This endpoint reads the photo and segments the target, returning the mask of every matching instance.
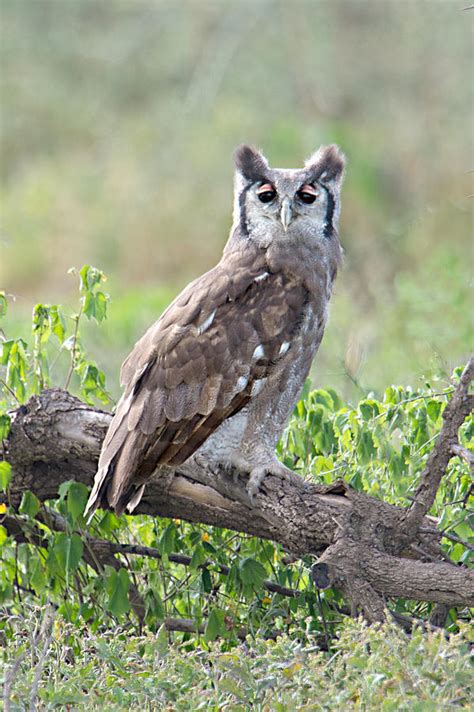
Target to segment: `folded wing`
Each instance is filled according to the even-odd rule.
[[[223,422],[237,413],[249,402],[259,380],[268,376],[275,363],[287,352],[303,315],[308,293],[302,283],[284,272],[271,273],[255,259],[252,264],[224,268],[219,265],[188,286],[138,342],[122,366],[121,379],[125,389],[104,441],[94,485],[87,508],[92,513],[100,504],[109,505],[119,513],[138,504],[145,484],[159,465],[176,466],[186,461]]]

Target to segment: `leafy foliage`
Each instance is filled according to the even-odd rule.
[[[220,639],[229,650],[238,642],[243,626],[249,634],[270,637],[285,633],[291,638],[332,637],[339,628],[344,602],[335,590],[316,591],[310,575],[311,557],[289,563],[279,545],[219,529],[145,516],[116,518],[111,512],[98,512],[87,532],[83,514],[89,491],[83,484],[70,481],[62,484],[57,501],[42,504],[32,492],[25,492],[17,513],[3,503],[1,513],[14,517],[24,534],[24,542],[17,543],[0,524],[1,567],[0,574],[0,600],[10,612],[21,611],[26,599],[57,605],[61,621],[73,626],[89,625],[92,630],[107,630],[112,624],[137,625],[137,595],[141,599],[143,624],[152,631],[159,631],[166,618],[190,619],[202,628],[203,634],[180,634],[190,647]],[[370,394],[353,407],[330,388],[311,391],[308,383],[278,448],[282,461],[312,481],[328,484],[342,476],[354,487],[392,503],[407,504],[440,429],[443,410],[453,391],[453,385],[427,384],[419,390],[390,385],[381,397]],[[83,316],[101,323],[106,317],[107,295],[100,290],[105,278],[101,271],[87,265],[76,273],[80,280],[80,310],[71,314],[59,306],[37,305],[33,312],[33,348],[24,339],[2,340],[3,411],[0,415],[1,436],[8,434],[9,418],[7,410],[62,376],[87,401],[108,399],[103,374],[84,352],[80,330]],[[460,458],[453,458],[432,510],[446,534],[473,542],[469,505],[470,477],[467,465]],[[92,566],[88,536],[132,547],[132,553],[116,553],[117,566]],[[400,600],[391,602],[392,608],[426,618],[431,606]],[[471,552],[459,542],[446,539],[446,552],[456,561],[467,564]],[[7,462],[0,462],[0,489],[7,494],[12,470]],[[473,419],[462,427],[461,440],[466,447],[471,447]],[[449,626],[453,631],[467,612],[452,611]],[[149,546],[150,556],[133,553],[133,545]],[[65,356],[62,372],[58,365]]]
[[[80,336],[79,329],[82,315],[99,323],[107,317],[108,295],[99,289],[105,278],[103,272],[86,264],[79,271],[74,268],[68,271],[80,278],[80,304],[78,312],[70,313],[58,305],[35,304],[32,316],[32,343],[28,344],[23,338],[10,339],[4,338],[0,340],[0,365],[5,375],[0,378],[0,383],[5,393],[5,398],[0,403],[6,406],[13,398],[16,404],[22,404],[32,395],[53,384],[61,385],[60,376],[65,373],[65,360],[69,362],[63,386],[68,388],[74,375],[78,394],[87,402],[91,404],[96,401],[106,404],[111,401],[105,387],[105,376],[95,363],[87,358]],[[7,313],[7,301],[0,311],[0,318]],[[3,423],[0,419],[0,436]]]

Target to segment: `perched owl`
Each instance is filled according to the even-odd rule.
[[[122,366],[121,381],[125,389],[105,438],[87,511],[92,512],[100,505],[113,507],[117,515],[138,505],[147,481],[165,468],[175,468],[196,458],[249,473],[247,488],[251,504],[267,472],[288,477],[288,471],[275,457],[275,446],[296,403],[324,332],[333,282],[341,262],[341,249],[337,232],[344,158],[337,146],[321,147],[306,163],[303,169],[271,169],[263,154],[245,144],[236,150],[234,222],[220,263],[186,287],[136,345]]]

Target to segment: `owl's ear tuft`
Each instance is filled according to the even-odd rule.
[[[236,168],[247,181],[253,182],[266,180],[266,175],[269,169],[268,163],[265,157],[255,148],[248,145],[242,144],[235,151],[234,157]]]
[[[344,155],[337,145],[333,145],[327,146],[322,146],[306,161],[305,166],[312,181],[318,180],[324,183],[333,183],[340,185],[343,178],[346,160]]]

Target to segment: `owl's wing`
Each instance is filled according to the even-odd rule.
[[[258,261],[254,264],[218,266],[188,286],[141,339],[123,364],[121,378],[125,391],[119,403],[103,444],[94,486],[87,508],[91,512],[102,503],[108,503],[119,513],[138,504],[145,484],[158,465],[176,466],[188,459],[222,422],[242,409],[252,397],[259,380],[265,378],[274,364],[289,349],[293,335],[298,328],[308,293],[300,281],[283,272],[271,273]]]

